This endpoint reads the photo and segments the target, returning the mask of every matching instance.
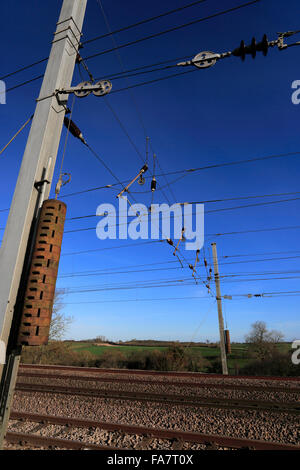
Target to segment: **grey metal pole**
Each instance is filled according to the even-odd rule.
[[[49,195],[63,123],[67,101],[67,94],[59,102],[53,93],[56,89],[69,87],[72,79],[86,7],[87,0],[64,0],[56,29],[48,62],[23,158],[0,250],[0,339],[7,347],[15,314],[18,307],[17,302],[18,294],[31,227],[38,208],[42,202],[41,197],[47,199]],[[6,365],[4,373],[7,373],[8,364],[16,377],[15,367],[11,365],[11,354],[17,363],[19,358],[13,350],[7,350]],[[4,435],[6,420],[2,414],[0,418],[0,436]],[[0,364],[0,375],[3,383],[3,365]],[[46,171],[48,172],[47,179],[49,183],[42,181]],[[0,392],[3,400],[3,391],[7,386],[7,382]],[[14,384],[10,383],[10,396],[11,389]],[[7,405],[1,408],[7,410]],[[9,380],[13,382],[11,374]],[[40,186],[35,185],[40,182]]]
[[[222,368],[222,372],[224,375],[228,375],[227,359],[226,354],[225,344],[224,327],[222,308],[221,294],[219,274],[218,265],[217,250],[216,243],[211,243],[213,254],[214,271],[216,290],[216,296],[218,308],[218,318],[219,322],[220,342],[221,356]]]

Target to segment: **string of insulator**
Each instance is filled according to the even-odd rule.
[[[81,131],[73,121],[66,116],[64,118],[64,124],[65,126],[72,135],[80,140],[84,143],[86,144],[86,142]]]
[[[153,176],[151,183],[151,190],[153,193],[156,189],[156,184],[157,184],[155,176]]]

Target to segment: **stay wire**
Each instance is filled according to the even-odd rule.
[[[70,114],[70,118],[68,122],[67,130],[65,138],[63,153],[62,158],[61,164],[59,172],[59,179],[61,179],[63,166],[66,150],[68,139],[70,131],[71,120],[72,118],[75,101],[75,95],[73,95],[71,110]]]
[[[105,104],[111,112],[118,123],[120,127],[126,136],[128,140],[143,163],[144,165],[145,161],[144,158],[131,137],[128,132],[126,128],[122,122],[112,106],[106,98],[105,96],[104,99]]]
[[[20,128],[9,141],[0,151],[0,156],[6,149],[14,140],[19,134],[27,125],[33,118],[34,116],[34,114],[29,117],[29,118]]]

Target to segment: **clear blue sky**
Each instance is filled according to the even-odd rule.
[[[299,47],[280,52],[272,48],[266,58],[259,53],[254,61],[249,55],[244,62],[234,57],[219,62],[212,68],[144,86],[111,95],[107,99],[141,153],[145,155],[145,137],[137,112],[137,107],[162,167],[165,172],[276,154],[300,151],[299,134],[299,107],[291,103],[291,83],[299,78]],[[75,339],[88,338],[103,335],[112,340],[138,338],[145,338],[201,341],[218,339],[217,307],[201,284],[125,290],[105,289],[127,283],[132,287],[139,283],[191,277],[191,272],[175,263],[170,246],[166,244],[135,246],[134,242],[117,240],[99,241],[94,230],[84,232],[65,233],[57,287],[79,289],[83,286],[95,286],[104,290],[87,293],[68,293],[65,297],[65,313],[74,316],[74,321],[67,336]],[[284,203],[205,214],[206,257],[211,258],[211,241],[217,242],[221,275],[252,273],[247,277],[226,278],[221,282],[222,295],[229,295],[300,290],[296,271],[300,271],[299,230],[263,232],[211,237],[207,234],[300,225],[299,209],[300,199]],[[276,39],[276,32],[300,29],[299,4],[296,0],[282,1],[262,0],[255,5],[119,50],[126,70],[180,57],[191,57],[204,50],[219,52],[235,49],[243,38],[248,44],[254,35],[259,41],[266,32],[270,39]],[[299,191],[299,157],[292,156],[194,173],[172,184],[176,176],[168,176],[174,194],[164,190],[171,202],[194,201],[295,192]],[[1,76],[47,56],[62,1],[13,0],[2,5]],[[131,179],[141,168],[140,159],[102,98],[90,97],[75,101],[73,118],[90,144],[121,180]],[[282,331],[288,341],[300,336],[299,297],[257,298],[235,297],[224,301],[224,314],[233,341],[242,340],[254,321],[264,320],[270,328]],[[82,144],[70,135],[63,168],[72,174],[72,182],[62,190],[61,196],[86,189],[113,183],[114,179]],[[242,4],[242,0],[208,0],[204,3],[116,35],[115,40],[120,44]],[[7,93],[7,105],[0,105],[0,142],[2,147],[34,110],[41,82],[38,80]],[[112,30],[187,4],[188,0],[142,1],[101,0]],[[28,133],[28,127],[0,157],[1,185],[1,209],[9,208]],[[116,190],[105,189],[64,198],[68,206],[68,217],[93,214],[100,203],[115,203]],[[83,30],[83,40],[106,33],[107,29],[97,0],[89,0]],[[117,55],[110,53],[87,61],[89,67],[96,78],[120,72],[121,68]],[[126,271],[129,266],[146,265],[151,263],[167,263],[131,269],[141,272],[62,278],[63,274],[97,270]],[[205,210],[291,198],[298,195],[205,204]],[[45,63],[6,79],[7,88],[42,74],[45,68]],[[81,52],[83,57],[113,47],[110,37],[85,45]],[[65,222],[65,231],[96,226],[95,218]],[[130,78],[132,84],[174,73],[172,69]],[[58,155],[55,183],[62,157],[65,134],[64,129]],[[262,277],[294,277],[290,279],[257,280],[257,273],[274,273]],[[149,205],[151,194],[134,194],[137,200]],[[128,85],[125,79],[112,80],[114,90]],[[85,254],[67,255],[74,252],[102,248],[112,249]],[[145,186],[134,185],[133,191],[146,191],[150,184],[148,179]],[[7,212],[0,212],[0,227],[4,228]],[[162,193],[157,191],[154,202],[166,202]],[[201,252],[199,274],[206,277]],[[82,80],[76,69],[73,84],[78,84]],[[177,269],[146,271],[142,269],[172,267]],[[194,260],[194,253],[185,252],[184,257]],[[119,245],[132,243],[132,247],[117,249]],[[158,188],[166,183],[158,177]],[[172,297],[177,300],[150,300]],[[250,255],[240,257],[222,258],[233,255]],[[287,258],[264,261],[270,258]],[[207,296],[203,299],[188,298]],[[286,254],[265,254],[291,252]]]

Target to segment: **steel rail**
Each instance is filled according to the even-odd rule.
[[[221,374],[211,374],[195,372],[164,371],[160,371],[128,369],[113,369],[103,368],[81,367],[70,366],[31,364],[21,364],[19,369],[38,369],[63,371],[65,370],[77,372],[88,372],[133,375],[162,375],[168,377],[182,377],[205,378],[221,378],[225,380],[241,379],[254,380],[279,381],[289,381],[300,382],[300,377],[289,377],[267,376],[255,376],[233,375],[225,376]]]
[[[289,388],[269,386],[257,386],[250,384],[225,384],[206,382],[207,383],[195,382],[177,382],[166,380],[146,380],[118,377],[107,377],[75,375],[59,374],[28,372],[19,372],[18,377],[38,378],[45,379],[63,379],[81,381],[85,381],[109,383],[135,384],[148,385],[158,385],[180,387],[203,388],[229,390],[250,391],[267,392],[290,393],[300,394],[300,388]]]
[[[156,402],[166,404],[214,408],[237,409],[263,411],[277,412],[281,413],[300,414],[300,402],[270,402],[258,400],[253,401],[230,398],[216,398],[196,396],[171,395],[165,394],[157,394],[145,392],[139,392],[112,390],[93,389],[61,386],[54,386],[42,384],[31,384],[18,382],[16,386],[15,391],[23,391],[44,393],[57,394],[63,394],[77,396],[85,396],[101,398],[148,402]]]
[[[123,448],[106,446],[96,445],[97,444],[84,443],[80,441],[64,439],[60,438],[53,438],[47,437],[24,433],[11,432],[7,432],[5,438],[6,441],[10,443],[18,444],[22,446],[30,444],[34,446],[50,448],[48,447],[54,447],[70,449],[75,450],[115,450],[126,450]]]
[[[173,440],[180,442],[186,442],[204,444],[216,445],[233,448],[261,450],[300,450],[300,446],[280,443],[229,437],[220,435],[210,435],[201,433],[185,431],[177,431],[166,429],[149,428],[144,426],[130,425],[118,423],[105,422],[83,419],[44,415],[21,412],[12,412],[10,416],[10,420],[17,420],[34,422],[46,424],[51,424],[71,427],[88,428],[100,428],[107,431],[124,433],[125,434],[134,434],[154,438]]]

